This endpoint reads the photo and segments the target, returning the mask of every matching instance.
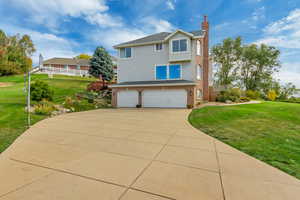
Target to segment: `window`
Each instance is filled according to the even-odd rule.
[[[197,55],[201,55],[201,44],[199,40],[197,40],[197,48],[196,46],[197,50]]]
[[[156,79],[159,80],[166,80],[167,78],[167,66],[156,66]]]
[[[179,65],[169,65],[169,79],[180,79],[181,77],[181,66]]]
[[[182,52],[187,51],[187,39],[183,39],[179,40],[173,40],[172,43],[172,48],[173,52]]]
[[[197,92],[196,96],[197,94],[197,99],[202,99],[203,95],[202,97],[202,90],[198,89]]]
[[[202,67],[199,65],[197,65],[197,80],[201,80],[202,78]]]
[[[155,44],[155,51],[162,51],[163,47],[163,44],[161,43],[157,43],[159,44]]]
[[[130,58],[132,56],[132,52],[130,51],[132,51],[131,48],[121,48],[120,51],[120,58]]]
[[[178,79],[182,78],[181,77],[181,65],[177,64],[178,65],[168,65],[156,66],[156,72],[155,77],[156,75],[156,80]]]

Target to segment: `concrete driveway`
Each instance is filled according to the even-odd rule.
[[[45,120],[37,124],[25,133],[6,151],[0,157],[0,200],[95,200],[168,200],[173,199],[184,200],[294,200],[300,197],[300,181],[278,170],[240,152],[208,136],[193,128],[186,120],[190,110],[142,109],[106,109],[65,115]]]

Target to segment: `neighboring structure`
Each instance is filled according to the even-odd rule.
[[[89,75],[88,70],[89,72],[90,65],[89,60],[85,59],[69,58],[50,58],[52,59],[45,60],[43,63],[42,69],[42,73],[59,74],[77,76],[87,76]],[[115,80],[117,77],[117,59],[113,56],[112,55],[112,59],[114,66]]]
[[[195,106],[198,102],[210,100],[210,85],[211,73],[209,57],[209,24],[205,15],[202,25],[202,30],[187,32],[180,30],[171,33],[165,32],[155,34],[139,39],[114,46],[119,52],[118,63],[118,75],[117,84],[109,86],[112,88],[112,104],[116,107],[134,107],[138,106],[145,107],[177,107],[182,108]]]

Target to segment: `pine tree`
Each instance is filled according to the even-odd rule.
[[[114,75],[113,69],[113,65],[111,57],[107,51],[102,47],[97,47],[94,53],[92,59],[91,57],[90,64],[89,73],[93,76],[97,78],[102,78],[103,81],[110,81],[113,79]]]

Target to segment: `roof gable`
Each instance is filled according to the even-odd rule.
[[[114,46],[114,48],[119,48],[133,46],[139,46],[148,44],[152,44],[162,42],[168,41],[167,40],[174,35],[179,32],[193,38],[194,36],[195,38],[203,36],[203,32],[202,30],[198,30],[189,32],[186,32],[180,29],[177,30],[171,33],[169,32],[163,32],[155,34],[154,34],[141,38],[127,42],[119,44]]]
[[[179,33],[183,34],[189,37],[193,37],[194,35],[191,33],[186,32],[180,29],[177,30],[171,34],[166,37],[165,40],[166,41],[173,37],[174,36]]]

